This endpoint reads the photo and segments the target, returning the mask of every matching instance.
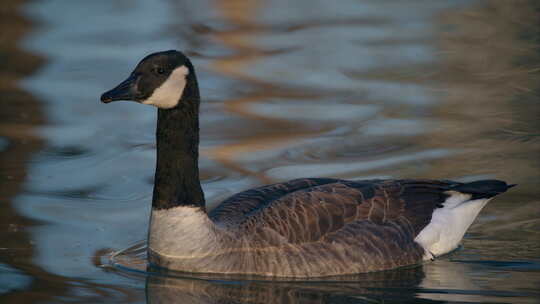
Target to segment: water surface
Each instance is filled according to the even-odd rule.
[[[34,22],[31,32],[18,33],[17,49],[8,49],[5,54],[25,54],[17,66],[34,65],[14,77],[20,94],[8,94],[10,117],[23,117],[23,123],[1,122],[2,183],[3,245],[0,252],[0,299],[9,303],[50,302],[170,303],[180,298],[186,303],[434,303],[441,302],[538,303],[540,282],[539,117],[540,58],[537,5],[532,1],[485,1],[339,1],[208,1],[29,1],[20,7],[20,13]],[[99,95],[122,80],[145,54],[168,49],[184,50],[191,58],[197,69],[203,100],[201,107],[201,177],[210,208],[229,195],[253,186],[300,177],[325,176],[350,179],[415,177],[469,180],[494,177],[520,185],[488,205],[464,238],[463,247],[447,257],[420,267],[325,281],[277,282],[251,279],[150,275],[109,266],[106,258],[111,252],[128,247],[146,238],[155,158],[155,109],[131,103],[99,104]],[[131,262],[145,264],[139,251],[132,250]],[[43,58],[43,65],[26,58]]]

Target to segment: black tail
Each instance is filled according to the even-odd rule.
[[[510,185],[503,181],[497,180],[481,180],[468,183],[463,183],[457,184],[451,187],[451,190],[456,191],[463,193],[472,194],[472,199],[489,198],[505,192],[510,188],[516,186],[516,184],[510,184]]]

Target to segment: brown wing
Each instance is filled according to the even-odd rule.
[[[434,209],[441,206],[446,198],[444,192],[457,183],[442,181],[416,180],[390,180],[346,181],[347,180],[308,178],[270,185],[242,192],[226,200],[209,214],[210,218],[217,223],[232,228],[237,228],[258,235],[266,246],[281,243],[299,244],[320,241],[331,241],[336,238],[343,238],[346,233],[362,233],[355,228],[360,221],[368,221],[362,224],[373,228],[383,224],[386,228],[399,224],[401,230],[405,229],[410,231],[405,239],[414,238],[429,222]]]
[[[225,200],[209,213],[209,217],[216,222],[230,226],[237,226],[244,222],[252,215],[268,207],[277,202],[281,199],[295,192],[326,184],[338,182],[340,180],[327,178],[307,178],[303,179],[297,179],[285,182],[268,185],[255,188],[238,193]]]
[[[250,190],[233,196],[209,214],[218,227],[225,227],[219,237],[221,252],[213,252],[211,264],[206,256],[200,258],[199,265],[219,265],[210,272],[231,273],[245,273],[286,277],[300,277],[331,276],[385,270],[421,262],[426,252],[424,248],[414,240],[420,231],[430,222],[434,209],[442,206],[449,190],[468,193],[475,197],[490,197],[507,190],[510,186],[500,181],[479,181],[465,184],[447,181],[413,180],[389,180],[349,181],[333,179],[300,179]]]

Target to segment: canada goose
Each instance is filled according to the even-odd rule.
[[[434,180],[369,180],[353,181],[328,178],[304,178],[255,188],[237,194],[227,199],[210,212],[206,212],[204,195],[200,184],[198,166],[199,124],[199,90],[194,68],[189,59],[179,51],[170,50],[149,55],[142,60],[126,80],[101,96],[101,101],[107,103],[118,100],[129,100],[158,107],[157,132],[157,159],[148,242],[148,256],[150,264],[173,270],[202,273],[243,274],[301,278],[342,275],[383,270],[419,263],[447,253],[456,248],[476,216],[491,198],[513,186],[497,180],[484,180],[466,183]]]

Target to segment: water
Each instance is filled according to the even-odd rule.
[[[437,1],[293,1],[99,1],[50,0],[8,6],[35,23],[27,33],[28,24],[13,17],[3,19],[19,48],[8,45],[1,50],[12,64],[2,64],[3,120],[0,124],[1,194],[0,302],[167,303],[180,299],[185,303],[435,303],[442,302],[539,303],[540,291],[539,119],[540,65],[537,4],[532,1]],[[145,271],[144,249],[155,156],[154,137],[155,109],[131,103],[99,104],[99,95],[126,77],[136,63],[148,53],[173,48],[185,51],[196,65],[203,98],[201,118],[201,178],[210,207],[234,193],[260,184],[308,176],[329,176],[342,178],[413,177],[457,179],[498,178],[520,185],[488,205],[466,235],[461,249],[439,260],[414,268],[321,281],[300,282],[179,275],[170,278],[158,273],[151,275],[112,266],[108,259],[112,252],[138,244],[124,253],[122,263]]]

